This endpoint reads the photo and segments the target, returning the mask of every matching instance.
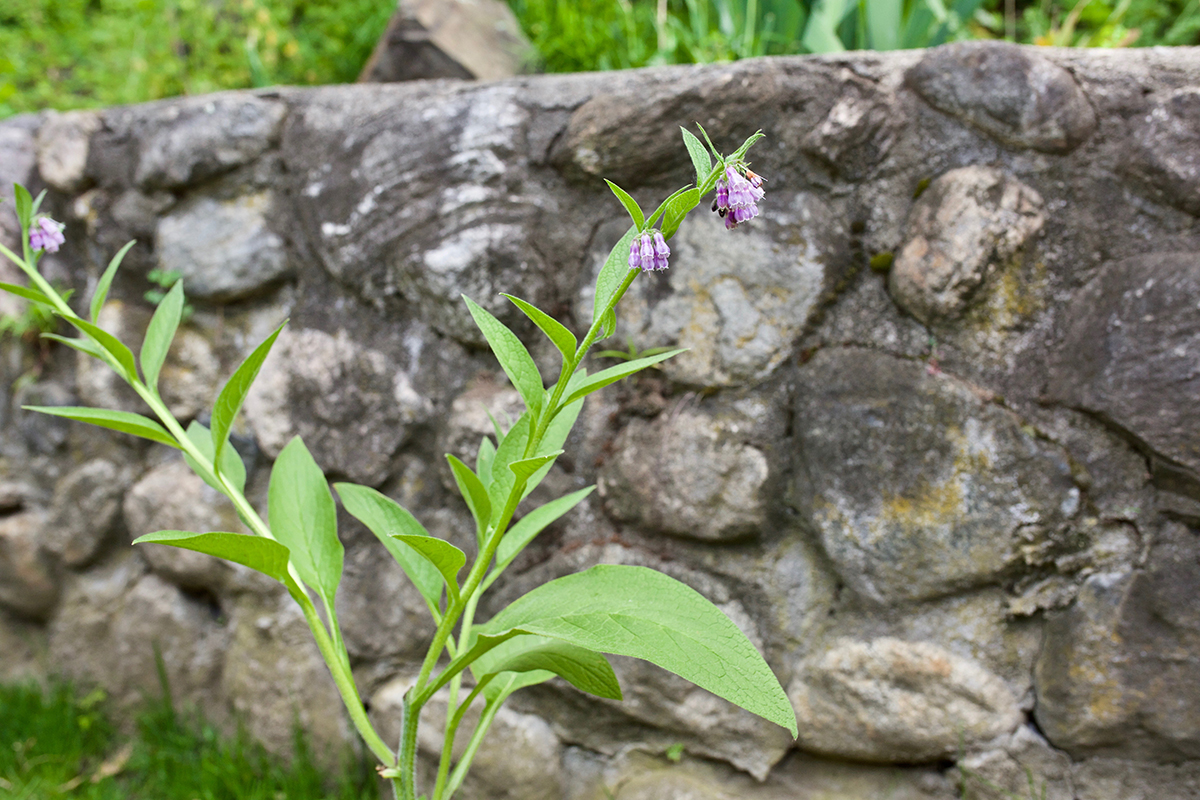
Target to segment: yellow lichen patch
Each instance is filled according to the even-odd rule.
[[[960,520],[964,511],[964,493],[959,479],[956,475],[949,480],[935,483],[922,479],[912,491],[903,496],[895,493],[888,493],[883,496],[879,517],[871,527],[885,529],[896,525],[908,533],[943,525]]]

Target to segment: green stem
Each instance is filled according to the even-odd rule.
[[[487,732],[505,698],[502,696],[488,702],[474,731],[466,749],[455,768],[447,786],[447,791],[444,800],[449,800],[460,786]]]
[[[440,759],[438,772],[433,793],[432,800],[442,800],[450,765],[453,755],[453,746],[459,726],[470,706],[490,681],[493,676],[489,675],[479,682],[465,700],[462,705],[452,712],[448,708],[447,717],[446,734]]]

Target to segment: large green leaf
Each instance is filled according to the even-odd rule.
[[[282,450],[272,470],[268,490],[269,525],[276,539],[289,550],[292,562],[302,580],[321,594],[327,605],[331,607],[343,569],[344,549],[337,536],[335,504],[323,473],[297,435]]]
[[[172,546],[218,557],[254,569],[284,584],[292,595],[298,598],[302,593],[288,572],[289,553],[287,548],[277,542],[263,537],[224,532],[198,533],[183,531],[158,531],[137,538],[132,544],[152,543]]]
[[[22,184],[14,184],[14,194],[15,208],[21,228],[28,229],[32,221],[32,214],[33,200],[27,189]]]
[[[696,185],[701,185],[712,169],[712,163],[710,155],[704,145],[689,131],[681,127],[683,138],[696,173]]]
[[[524,516],[505,533],[496,550],[496,564],[493,572],[498,573],[508,566],[515,557],[544,529],[572,509],[595,489],[593,485],[542,505]]]
[[[286,320],[250,354],[235,371],[222,389],[214,406],[211,422],[214,450],[218,459],[227,442],[230,429],[239,410],[272,346],[286,324]]]
[[[48,297],[38,290],[19,285],[0,282],[0,289],[32,302],[38,303],[53,308],[52,302]]]
[[[607,699],[622,700],[622,695],[618,680],[606,658],[602,654],[550,637],[529,635],[515,637],[498,645],[476,659],[470,666],[478,682],[485,675],[509,672],[529,672],[543,670],[557,674],[582,691]]]
[[[110,286],[123,259],[131,247],[135,244],[136,240],[131,240],[119,250],[111,260],[98,282],[90,304],[90,319],[95,323],[106,299]]]
[[[575,389],[568,398],[568,403],[578,400],[595,391],[628,376],[681,353],[686,351],[685,347],[626,362],[600,371],[590,376]]]
[[[524,672],[507,672],[499,674],[485,686],[482,692],[489,704],[501,703],[514,692],[522,688],[543,683],[555,677],[555,673],[548,670],[533,670]]]
[[[613,193],[622,204],[630,215],[635,227],[642,229],[645,223],[645,217],[636,201],[626,192],[616,184],[606,179],[604,180]]]
[[[655,570],[636,566],[600,565],[581,573],[560,578],[538,587],[511,604],[479,629],[480,634],[499,637],[516,630],[553,637],[590,650],[644,659],[672,672],[721,697],[788,729],[795,737],[797,729],[794,711],[780,684],[754,646],[727,616],[693,589]]]
[[[482,541],[491,518],[492,512],[488,491],[474,472],[453,455],[447,453],[446,457],[451,467],[457,486],[477,524],[477,540]]]
[[[140,353],[142,372],[146,386],[152,391],[157,393],[158,378],[181,319],[184,305],[183,280],[177,282],[159,304],[148,327]]]
[[[471,315],[488,342],[496,358],[530,411],[535,414],[540,410],[543,400],[544,388],[540,374],[532,357],[516,335],[490,313],[463,295]]]
[[[502,294],[516,305],[536,325],[542,330],[568,361],[574,358],[578,343],[574,334],[563,325],[555,319],[526,301],[509,294]]]
[[[460,549],[441,539],[427,535],[412,535],[401,533],[394,533],[391,537],[408,546],[434,566],[445,582],[451,602],[458,602],[459,598],[458,574],[466,562],[466,556]]]
[[[594,301],[593,322],[604,314],[609,302],[620,286],[629,270],[628,262],[631,243],[638,232],[637,226],[631,226],[610,252],[597,278]]]
[[[118,371],[131,383],[137,380],[137,371],[136,364],[132,351],[114,336],[96,325],[77,317],[60,315],[70,323],[91,337],[105,351],[111,356],[117,366]]]
[[[179,446],[172,436],[157,422],[136,413],[114,410],[85,407],[57,407],[23,406],[22,409],[66,418],[95,425],[144,438],[174,447]]]
[[[219,472],[240,492],[244,490],[246,478],[246,468],[240,456],[233,447],[227,447],[222,451]],[[211,464],[215,455],[211,435],[208,428],[196,421],[192,421],[186,431],[188,438]],[[215,474],[205,468],[185,453],[185,460],[190,468],[210,486],[220,492],[225,493]]]
[[[413,515],[393,500],[372,488],[350,483],[336,483],[334,487],[348,512],[363,523],[378,538],[429,604],[436,609],[440,602],[443,579],[434,565],[404,541],[394,538],[397,533],[410,537],[430,537],[427,531]]]

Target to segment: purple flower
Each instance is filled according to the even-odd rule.
[[[629,262],[630,268],[639,268],[646,272],[667,269],[670,251],[660,231],[655,230],[641,234],[635,238],[631,244]]]
[[[717,183],[716,194],[712,209],[725,219],[726,229],[735,228],[738,224],[749,221],[758,214],[757,201],[763,198],[765,193],[760,187],[765,179],[749,170],[744,168],[745,176],[734,165],[729,165]]]
[[[29,238],[30,248],[35,251],[42,250],[54,254],[65,241],[62,231],[66,226],[45,216],[37,219],[30,229]]]

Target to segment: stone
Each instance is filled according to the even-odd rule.
[[[173,460],[148,471],[126,494],[123,505],[125,518],[131,539],[161,530],[179,530],[201,532],[241,532],[245,530],[231,503],[192,472],[182,460]],[[137,550],[157,575],[185,589],[220,593],[235,582],[235,575],[249,573],[249,569],[215,557],[180,548],[156,544],[140,544]]]
[[[1132,121],[1134,149],[1121,162],[1121,169],[1142,186],[1149,189],[1152,195],[1193,215],[1200,215],[1200,157],[1196,154],[1200,143],[1200,90],[1191,87],[1176,90],[1156,99],[1148,111]]]
[[[710,542],[733,541],[758,535],[766,519],[766,500],[762,491],[769,475],[767,459],[762,450],[746,442],[754,422],[731,414],[724,418],[701,412],[684,411],[662,415],[652,422],[633,420],[621,433],[614,444],[615,454],[606,462],[599,477],[598,490],[607,510],[619,520],[638,523],[652,530]]]
[[[898,305],[926,324],[958,317],[990,275],[1007,263],[1044,226],[1043,199],[1033,189],[995,169],[971,166],[949,171],[934,181],[915,203],[909,217],[906,243],[899,250],[889,276],[889,290]]]
[[[968,754],[957,761],[962,787],[967,796],[981,800],[1012,800],[1015,796],[1032,800],[1075,800],[1076,796],[1072,779],[1072,762],[1069,756],[1055,749],[1030,726],[1024,724],[1011,734],[990,744],[988,749]],[[1107,795],[1087,794],[1083,796],[1099,798]]]
[[[198,196],[185,201],[159,220],[155,238],[155,247],[159,270],[181,273],[187,294],[196,299],[220,302],[240,300],[260,294],[289,274],[291,269],[282,237],[272,230],[268,219],[273,203],[272,192],[264,191],[225,200]]]
[[[13,184],[18,183],[29,188],[36,163],[36,122],[33,116],[23,116],[0,121],[0,199],[0,242],[15,252],[20,251],[20,229],[13,204]]]
[[[502,0],[402,0],[359,77],[359,82],[388,82],[440,78],[495,80],[511,77],[524,71],[536,55],[511,9]]]
[[[70,111],[62,113],[50,112],[39,128],[36,142],[38,171],[43,180],[53,188],[63,193],[76,194],[86,187],[88,179],[86,169],[90,137],[102,127],[101,115],[94,111]]]
[[[442,426],[438,446],[438,452],[452,454],[474,469],[481,440],[488,436],[495,445],[495,427],[493,419],[506,430],[524,413],[524,403],[519,394],[502,375],[483,373],[472,380],[465,391],[452,400],[446,421]],[[443,484],[448,490],[457,491],[453,476],[448,466],[438,465]]]
[[[1070,152],[1088,139],[1097,127],[1096,113],[1070,71],[1039,54],[1038,49],[994,41],[957,42],[932,49],[905,76],[905,83],[932,106],[975,127],[996,140],[1009,146],[1059,154]]]
[[[837,174],[849,180],[863,180],[885,158],[896,140],[894,121],[899,114],[889,95],[873,87],[870,82],[855,77],[851,70],[843,70],[843,83],[834,103],[824,118],[802,140],[803,151],[822,160]]]
[[[77,569],[91,563],[113,539],[121,520],[121,507],[123,495],[130,482],[125,470],[107,459],[94,459],[71,471],[58,482],[51,505],[52,513],[43,538],[43,547],[58,557],[66,566]]]
[[[60,577],[52,561],[42,549],[43,534],[48,520],[47,512],[40,510],[28,510],[0,518],[0,606],[27,618],[44,621],[54,608],[60,596]]]
[[[922,763],[947,758],[961,749],[1014,731],[1023,719],[1014,697],[1001,679],[973,662],[932,644],[884,637],[868,642],[840,639],[831,643],[826,651],[806,659],[787,690],[797,714],[800,730],[799,746],[808,751],[839,758],[878,762]]]
[[[366,485],[380,485],[390,473],[392,456],[431,411],[430,403],[413,389],[408,375],[383,353],[360,344],[341,329],[334,334],[315,329],[283,329],[246,400],[244,414],[261,449],[274,459],[294,436],[299,435],[324,471]]]
[[[828,263],[841,257],[835,238],[840,226],[828,207],[814,202],[815,197],[800,195],[786,207],[774,207],[770,222],[755,220],[743,230],[726,231],[717,216],[697,213],[685,220],[672,242],[671,271],[638,278],[623,299],[614,341],[632,341],[639,350],[669,346],[690,349],[662,363],[661,369],[671,380],[693,386],[739,386],[761,382],[791,355],[794,341],[805,326],[823,290]],[[592,252],[593,273],[582,284],[576,307],[577,318],[591,323],[595,277],[608,254],[607,247]]]
[[[44,626],[0,611],[0,654],[0,682],[6,685],[20,684],[37,681],[49,673],[51,666],[47,657],[47,638]]]
[[[1090,758],[1075,764],[1072,777],[1077,797],[1094,798],[1098,800],[1153,800],[1169,796],[1174,800],[1195,800],[1200,797],[1200,765],[1195,760],[1174,764],[1163,764],[1104,758]]]
[[[843,581],[862,599],[877,603],[931,598],[994,582],[1019,565],[1043,562],[1078,546],[1069,528],[1079,509],[1079,492],[1065,451],[1032,435],[1015,414],[978,396],[971,386],[944,374],[930,374],[924,365],[859,348],[829,348],[818,351],[799,372],[794,418],[796,471],[790,501],[816,533]]]
[[[1195,318],[1195,298],[1200,292],[1200,268],[1192,252],[1150,254],[1105,264],[1073,298],[1064,313],[1046,391],[1047,398],[1085,411],[1141,442],[1155,454],[1155,471],[1179,472],[1181,466],[1193,484],[1200,480],[1200,410],[1193,401],[1200,389],[1200,373],[1195,366],[1200,355],[1200,322]]]
[[[251,92],[229,92],[215,95],[184,98],[178,101],[139,109],[132,127],[138,143],[133,181],[139,188],[175,190],[206,181],[250,162],[262,154],[277,141],[287,108],[282,102],[254,96]],[[118,127],[113,119],[108,124]]]
[[[1037,723],[1049,741],[1077,758],[1092,755],[1164,761],[1200,758],[1200,656],[1200,604],[1193,591],[1200,572],[1195,532],[1180,523],[1169,522],[1153,533],[1147,565],[1142,569],[1093,574],[1085,580],[1072,607],[1047,615],[1045,641],[1035,669]]]

